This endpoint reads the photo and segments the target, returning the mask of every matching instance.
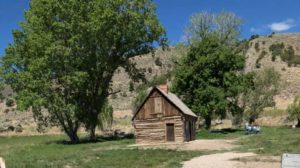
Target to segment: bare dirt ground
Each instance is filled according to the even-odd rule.
[[[197,168],[201,167],[210,168],[280,168],[280,157],[260,156],[255,155],[257,154],[251,153],[243,153],[228,152],[224,153],[220,153],[208,155],[197,157],[183,163],[183,168]]]
[[[159,148],[181,150],[192,150],[207,151],[218,152],[214,154],[205,155],[194,158],[188,161],[183,162],[183,168],[197,168],[201,167],[210,168],[280,168],[280,162],[281,160],[279,156],[260,156],[253,153],[241,153],[233,152],[217,153],[220,152],[229,151],[234,149],[234,148],[239,146],[235,144],[236,140],[230,140],[220,139],[218,140],[197,140],[185,143],[180,143],[176,144],[172,143],[154,144],[140,144],[130,145],[131,147],[133,146],[141,148]]]

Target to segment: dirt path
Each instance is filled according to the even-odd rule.
[[[280,168],[280,157],[257,156],[256,154],[252,153],[242,153],[228,152],[226,153],[220,153],[208,155],[197,157],[183,163],[183,168],[197,168],[201,167],[210,168]]]
[[[210,150],[214,151],[219,150],[230,150],[238,146],[234,144],[235,140],[194,140],[196,141],[192,141],[184,143],[177,143],[179,144],[174,143],[170,143],[154,144],[139,144],[131,145],[129,146],[133,146],[143,148],[159,148],[181,150]]]

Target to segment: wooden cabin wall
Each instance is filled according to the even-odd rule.
[[[136,143],[141,143],[145,144],[152,143],[165,143],[166,141],[166,125],[169,123],[174,123],[175,142],[183,142],[184,140],[184,128],[183,130],[184,124],[181,116],[174,116],[172,117],[166,117],[158,119],[157,118],[153,119],[143,120],[135,120],[134,123],[136,132],[135,135],[136,139]]]
[[[135,117],[133,121],[134,126],[135,130],[136,143],[163,143],[167,142],[166,133],[167,135],[167,124],[174,124],[175,142],[184,142],[186,139],[185,124],[186,120],[192,122],[193,128],[191,136],[193,141],[195,138],[195,124],[196,118],[187,115],[183,115],[176,107],[165,98],[157,91],[154,91],[149,97]],[[161,104],[161,110],[154,105]],[[158,98],[161,100],[154,100]]]
[[[163,97],[162,96],[159,92],[155,91],[150,95],[150,96],[138,113],[135,118],[137,120],[141,120],[157,118],[163,117],[176,116],[182,115],[178,110],[178,109],[173,106],[168,100]],[[156,113],[155,110],[155,98],[161,98],[162,106],[162,113]]]

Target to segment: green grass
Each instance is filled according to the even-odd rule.
[[[38,136],[16,137],[0,137],[0,156],[6,160],[7,167],[12,168],[16,167],[21,168],[25,168],[64,167],[68,166],[73,167],[93,167],[98,168],[105,167],[125,167],[123,168],[130,167],[180,167],[182,161],[191,159],[191,158],[202,154],[199,152],[191,152],[157,149],[140,149],[127,147],[127,145],[134,143],[134,140],[130,139],[118,140],[113,140],[94,143],[85,143],[74,145],[63,144],[61,140],[68,139],[64,136],[53,135],[51,136]]]
[[[241,146],[234,150],[245,152],[254,152],[258,154],[267,155],[281,155],[284,153],[300,153],[300,128],[293,129],[288,127],[261,127],[261,133],[259,134],[246,135],[243,129],[232,130],[228,129],[223,130],[218,132],[211,132],[206,130],[202,130],[197,132],[197,139],[238,139],[237,144]]]
[[[300,129],[294,129],[286,127],[263,127],[260,134],[256,135],[252,135],[241,138],[238,142],[238,144],[242,146],[237,150],[251,152],[254,152],[259,154],[268,155],[280,155],[283,153],[299,153],[300,151]]]
[[[196,139],[232,139],[240,137],[244,135],[245,135],[245,133],[243,129],[229,129],[215,130],[211,130],[213,131],[203,129],[196,132]]]

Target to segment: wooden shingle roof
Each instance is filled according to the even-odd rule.
[[[133,117],[133,120],[137,114],[140,110],[144,104],[148,99],[154,90],[156,90],[172,104],[179,109],[180,112],[186,115],[192,116],[193,117],[197,117],[197,115],[190,110],[176,95],[170,92],[166,92],[162,90],[158,87],[153,87],[146,98],[140,106],[136,111]]]

